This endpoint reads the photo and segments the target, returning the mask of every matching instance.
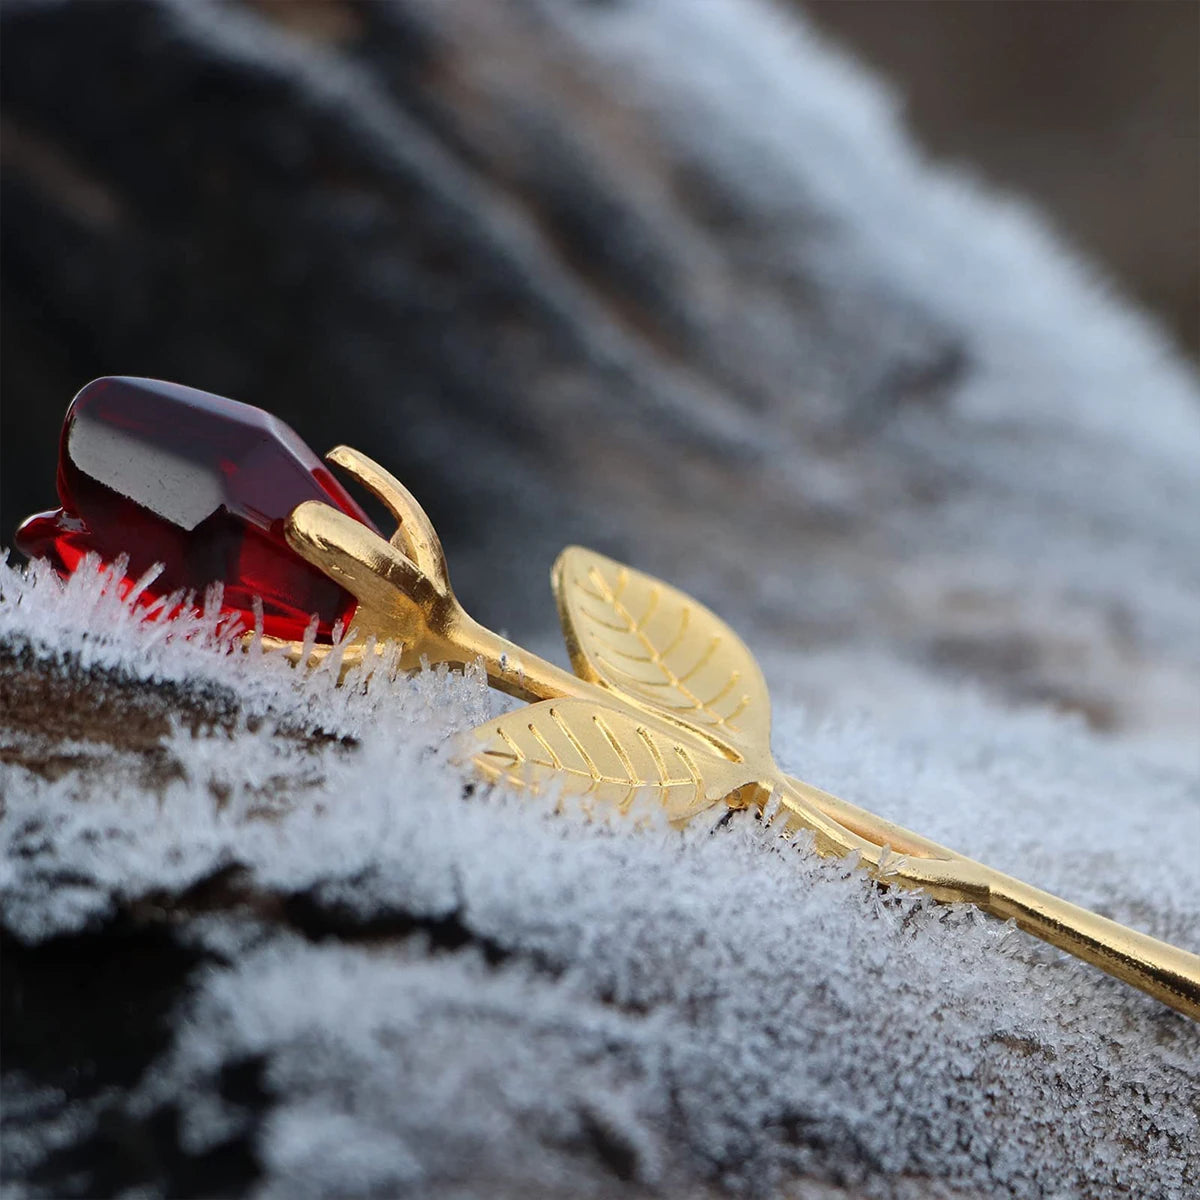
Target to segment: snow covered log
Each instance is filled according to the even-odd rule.
[[[994,865],[1179,944],[1200,946],[1195,729],[1200,715],[1199,388],[1185,363],[1026,210],[922,162],[880,88],[783,10],[751,2],[332,4],[302,29],[309,7],[154,3],[5,5],[5,287],[17,378],[64,381],[20,416],[32,434],[56,424],[82,364],[174,378],[277,410],[316,444],[354,441],[406,478],[446,536],[453,574],[470,607],[546,647],[553,637],[545,571],[561,543],[581,539],[680,583],[732,620],[761,655],[777,699],[776,751],[785,768]],[[584,825],[475,788],[448,760],[448,736],[490,711],[479,680],[427,678],[339,690],[269,660],[232,654],[210,628],[138,627],[92,579],[67,588],[5,567],[0,575],[4,1180],[36,1194],[489,1195],[687,1194],[1184,1196],[1197,1175],[1200,1036],[1181,1017],[992,921],[878,893],[854,871],[772,843],[748,820],[676,834]],[[29,479],[51,487],[50,460],[28,462]]]

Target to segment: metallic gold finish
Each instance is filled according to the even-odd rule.
[[[574,674],[562,670],[491,632],[467,615],[453,594],[440,541],[420,506],[392,476],[359,452],[339,446],[328,457],[379,498],[399,523],[389,542],[334,508],[312,501],[293,510],[285,530],[292,548],[358,597],[353,639],[343,649],[343,668],[360,662],[380,644],[400,642],[402,668],[442,663],[461,668],[481,660],[492,686],[529,703],[474,730],[464,753],[486,777],[526,789],[627,811],[640,796],[655,801],[680,825],[722,803],[729,808],[757,807],[782,834],[810,831],[817,852],[834,857],[854,856],[882,884],[924,891],[940,901],[972,903],[1133,985],[1194,1019],[1200,1019],[1200,957],[1110,921],[965,857],[780,771],[770,751],[770,698],[758,664],[740,639],[712,612],[675,588],[588,550],[570,546],[555,564],[552,581]],[[267,641],[312,664],[329,652],[327,648]]]

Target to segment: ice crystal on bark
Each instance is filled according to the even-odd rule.
[[[493,711],[481,678],[430,673],[411,680],[386,672],[337,688],[330,673],[305,676],[275,657],[235,650],[214,615],[170,624],[138,616],[94,568],[62,584],[41,568],[0,567],[0,643],[32,648],[26,670],[114,676],[152,696],[170,683],[195,697],[216,686],[231,700],[211,724],[169,714],[154,764],[114,751],[89,771],[49,773],[11,763],[4,770],[2,910],[11,963],[36,980],[58,954],[93,963],[133,941],[169,975],[154,1036],[137,1043],[126,1078],[85,1039],[59,1032],[97,1086],[55,1086],[54,1071],[11,1077],[5,1160],[22,1173],[54,1161],[57,1143],[87,1144],[102,1160],[111,1123],[147,1131],[176,1120],[178,1170],[204,1171],[252,1152],[267,1196],[427,1192],[480,1181],[549,1191],[606,1187],[614,1178],[670,1188],[706,1181],[763,1192],[806,1177],[872,1194],[1091,1192],[1181,1196],[1196,1160],[1197,1028],[1143,996],[973,910],[881,893],[850,865],[815,859],[803,838],[785,846],[746,818],[673,830],[596,824],[472,785],[446,753],[454,733]],[[778,714],[776,742],[782,762],[978,856],[1171,939],[1200,944],[1194,873],[1195,778],[1044,711],[1003,711],[972,695],[925,689],[903,715],[815,722],[786,704]],[[69,1031],[71,1005],[132,1002],[103,972],[80,994],[45,1001]]]

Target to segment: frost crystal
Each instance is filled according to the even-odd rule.
[[[180,1159],[194,1172],[251,1147],[262,1168],[262,1196],[423,1193],[488,1181],[534,1191],[594,1190],[616,1179],[681,1190],[707,1183],[764,1194],[806,1178],[872,1195],[995,1194],[1183,1195],[1197,1164],[1198,1029],[1148,998],[976,912],[878,892],[852,865],[817,860],[803,838],[784,846],[747,819],[699,822],[687,831],[597,824],[474,787],[448,759],[451,735],[493,711],[482,679],[428,672],[410,681],[386,672],[336,688],[332,671],[305,676],[273,656],[237,651],[213,614],[175,624],[138,618],[94,568],[63,584],[36,564],[27,574],[0,566],[0,645],[25,648],[26,669],[121,681],[152,696],[223,697],[219,721],[196,724],[170,713],[151,773],[128,751],[60,775],[13,763],[4,768],[2,903],[10,962],[33,974],[57,953],[103,962],[133,940],[170,978],[158,1035],[128,1050],[136,1071],[95,1068],[97,1087],[18,1076],[6,1085],[5,1162],[21,1173],[55,1160],[56,1146],[87,1145],[114,1121],[149,1131],[175,1113]],[[1195,778],[1042,711],[1013,712],[931,686],[884,729],[866,719],[814,723],[795,707],[778,712],[776,744],[782,761],[971,853],[1165,937],[1200,945],[1194,846]],[[102,973],[88,1002],[103,1010],[122,990]],[[79,1035],[83,1079],[96,1048]],[[46,1001],[52,1013],[79,1000],[74,994]]]

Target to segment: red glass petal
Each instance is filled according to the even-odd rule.
[[[176,384],[137,378],[115,377],[96,380],[82,389],[69,407],[62,432],[58,470],[59,510],[29,518],[16,533],[16,545],[29,557],[45,557],[66,574],[91,550],[107,561],[128,554],[127,578],[135,580],[157,562],[165,568],[146,593],[149,598],[165,596],[181,588],[200,593],[212,582],[223,582],[225,609],[239,613],[251,627],[253,597],[262,599],[265,632],[280,637],[301,638],[314,613],[318,619],[318,636],[328,639],[336,621],[348,622],[356,606],[353,597],[289,549],[282,530],[287,517],[304,500],[323,500],[370,526],[371,521],[291,428],[260,409]]]

